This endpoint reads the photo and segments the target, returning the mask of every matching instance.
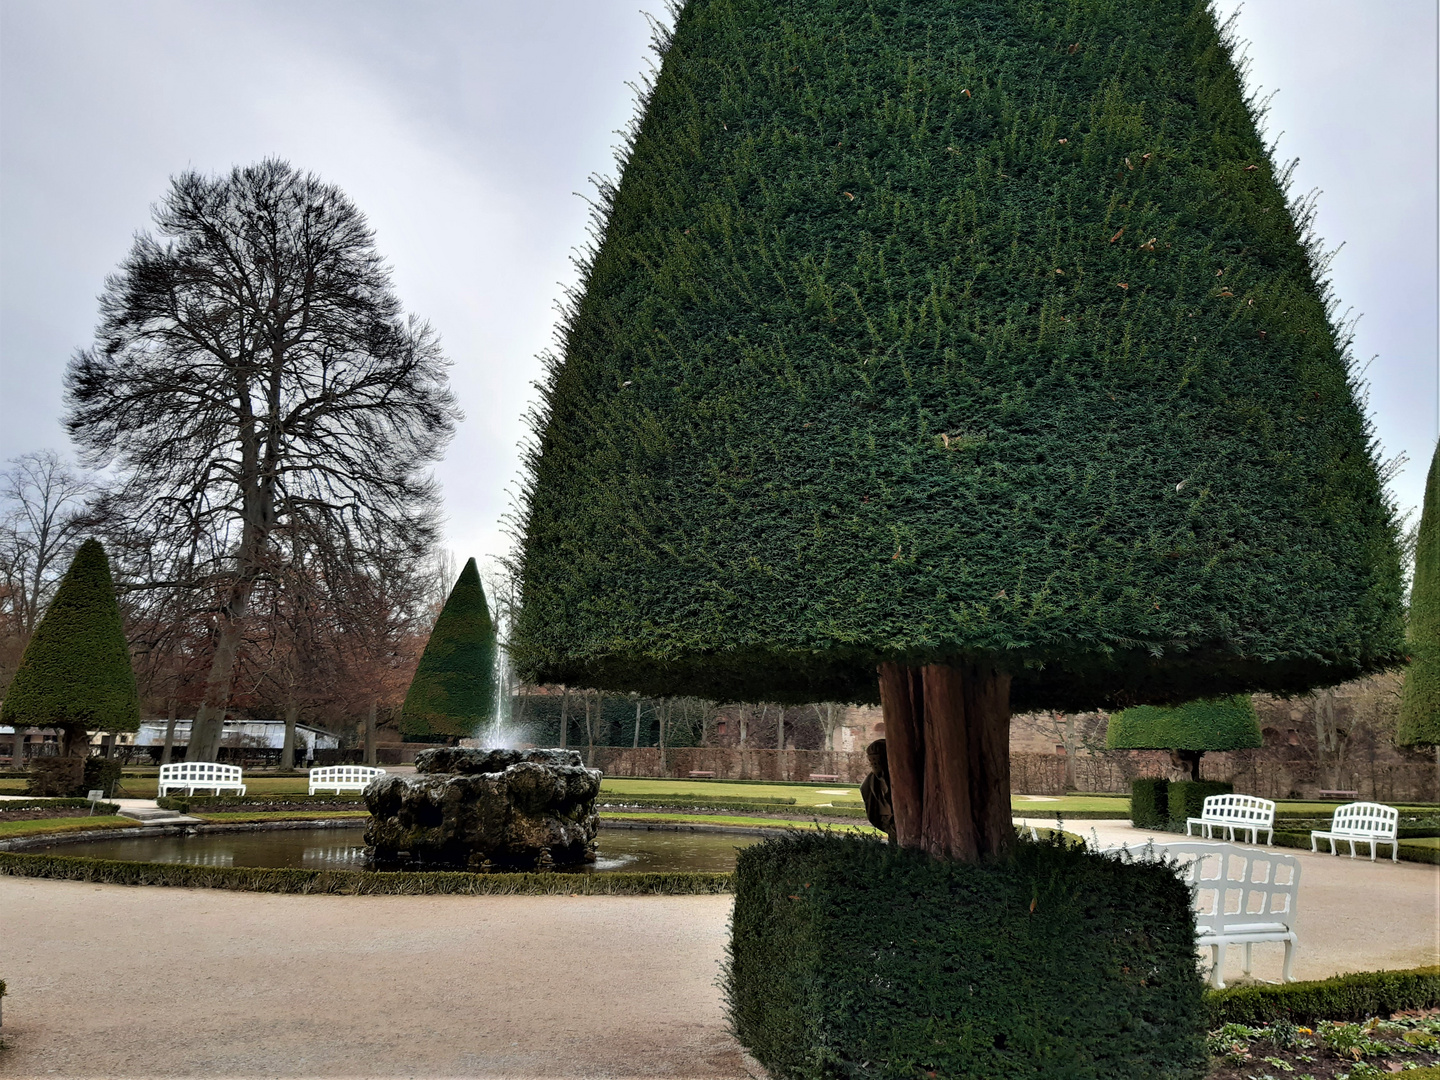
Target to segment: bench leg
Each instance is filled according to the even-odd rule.
[[[1389,841],[1392,848],[1392,862],[1398,864],[1398,839]]]
[[[1293,973],[1293,963],[1296,941],[1293,934],[1285,940],[1285,952],[1282,973],[1282,982],[1297,982]]]
[[[1242,967],[1242,972],[1246,977],[1250,976],[1252,967],[1252,955],[1253,943],[1247,941],[1244,946],[1244,957]]]
[[[1221,941],[1212,945],[1212,969],[1210,977],[1210,984],[1215,989],[1224,989],[1223,969],[1227,947],[1225,942]]]

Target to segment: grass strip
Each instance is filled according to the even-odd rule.
[[[275,821],[342,819],[366,818],[370,816],[368,811],[340,810],[312,810],[303,811],[258,812],[254,813],[239,812],[199,813],[193,815],[208,823],[259,823]]]
[[[36,819],[12,821],[0,821],[0,839],[32,834],[80,831],[91,829],[112,829],[133,827],[141,824],[134,820],[113,815],[98,815],[93,816],[52,819]]]
[[[1374,1016],[1387,1017],[1398,1011],[1440,1007],[1440,965],[1408,969],[1345,974],[1327,979],[1276,985],[1240,986],[1206,992],[1206,1004],[1210,1015],[1209,1026],[1215,1029],[1229,1022],[1255,1026],[1286,1018],[1299,1024],[1319,1020],[1358,1021]]]
[[[0,852],[0,874],[28,877],[113,884],[222,889],[270,893],[362,895],[692,895],[728,893],[732,887],[729,873],[547,873],[387,872],[195,866],[20,853]]]
[[[654,813],[615,811],[606,811],[601,818],[602,826],[607,821],[628,821],[685,824],[739,826],[765,828],[817,828],[813,821],[801,818],[768,818],[748,816],[733,816],[710,814]],[[821,824],[819,828],[832,828],[837,830],[863,832],[868,834],[881,835],[870,825],[831,825]]]

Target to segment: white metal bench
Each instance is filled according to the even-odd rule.
[[[1398,812],[1395,808],[1372,802],[1353,802],[1336,808],[1329,830],[1311,830],[1312,852],[1318,851],[1317,840],[1324,839],[1329,841],[1332,855],[1338,855],[1338,841],[1349,842],[1351,859],[1356,855],[1355,846],[1357,842],[1370,844],[1370,860],[1375,862],[1378,844],[1387,843],[1392,846],[1392,861],[1398,862]]]
[[[1138,859],[1167,855],[1178,860],[1178,869],[1191,888],[1197,923],[1197,945],[1211,949],[1210,984],[1217,989],[1224,989],[1223,969],[1228,945],[1244,944],[1243,974],[1249,976],[1252,966],[1252,948],[1255,943],[1284,942],[1283,981],[1294,982],[1293,963],[1297,940],[1295,928],[1300,866],[1297,856],[1227,844],[1177,843],[1150,846],[1129,854]],[[1106,854],[1117,854],[1121,849],[1110,849]]]
[[[1250,843],[1259,843],[1258,834],[1264,831],[1267,835],[1266,845],[1273,843],[1273,829],[1276,803],[1272,801],[1249,795],[1233,794],[1207,796],[1203,802],[1201,818],[1186,818],[1186,836],[1191,835],[1191,826],[1199,825],[1205,838],[1213,838],[1213,830],[1218,827],[1225,829],[1225,839],[1236,840],[1236,831],[1248,832]]]
[[[242,781],[242,769],[238,766],[207,762],[179,762],[161,765],[157,793],[162,797],[172,790],[184,789],[187,794],[193,794],[196,788],[211,789],[218,795],[222,791],[235,791],[244,796],[247,787]]]
[[[337,765],[310,769],[308,795],[315,795],[321,788],[332,790],[338,794],[343,791],[362,791],[371,781],[380,776],[386,775],[386,769],[360,765]]]

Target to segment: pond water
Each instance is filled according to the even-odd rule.
[[[364,870],[362,828],[320,828],[148,837],[122,837],[28,848],[28,852],[133,861],[215,866]],[[737,849],[757,842],[753,835],[601,828],[597,841],[597,862],[579,868],[578,872],[727,872],[733,870]]]

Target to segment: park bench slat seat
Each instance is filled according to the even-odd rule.
[[[1379,844],[1389,843],[1392,849],[1392,862],[1398,862],[1398,809],[1383,804],[1362,801],[1349,803],[1336,808],[1329,830],[1311,830],[1312,853],[1318,851],[1318,840],[1329,840],[1331,855],[1338,855],[1338,841],[1349,842],[1351,859],[1356,857],[1356,842],[1370,844],[1370,861],[1375,862]]]
[[[213,762],[175,762],[161,766],[157,788],[158,796],[163,797],[173,790],[184,789],[187,795],[193,794],[197,788],[212,790],[217,795],[224,791],[232,791],[244,796],[246,790],[241,767]]]
[[[386,775],[386,769],[360,765],[336,765],[311,768],[309,776],[309,795],[315,795],[319,789],[333,790],[337,794],[344,791],[363,791],[368,784],[379,776]]]
[[[812,773],[808,775],[810,781],[821,782],[838,782],[840,778],[837,774],[832,774]]]
[[[1236,840],[1236,831],[1248,832],[1250,843],[1258,843],[1259,832],[1267,833],[1266,845],[1273,843],[1273,829],[1276,805],[1274,801],[1244,794],[1223,794],[1206,797],[1202,805],[1202,815],[1198,818],[1186,818],[1186,836],[1192,835],[1191,828],[1198,825],[1204,838],[1213,838],[1213,830],[1218,827],[1225,829],[1225,839]]]
[[[1179,842],[1148,846],[1128,856],[1142,860],[1166,857],[1176,860],[1176,870],[1191,889],[1197,927],[1197,945],[1211,949],[1210,985],[1216,989],[1225,988],[1223,973],[1228,945],[1244,945],[1243,973],[1248,977],[1252,968],[1252,948],[1255,943],[1283,942],[1285,946],[1282,976],[1284,982],[1296,982],[1293,972],[1294,953],[1299,944],[1295,931],[1300,869],[1299,859],[1292,855],[1222,843],[1212,844]],[[1104,853],[1118,854],[1121,847]]]
[[[714,778],[716,775],[714,771],[692,770],[687,774],[691,778]]]

